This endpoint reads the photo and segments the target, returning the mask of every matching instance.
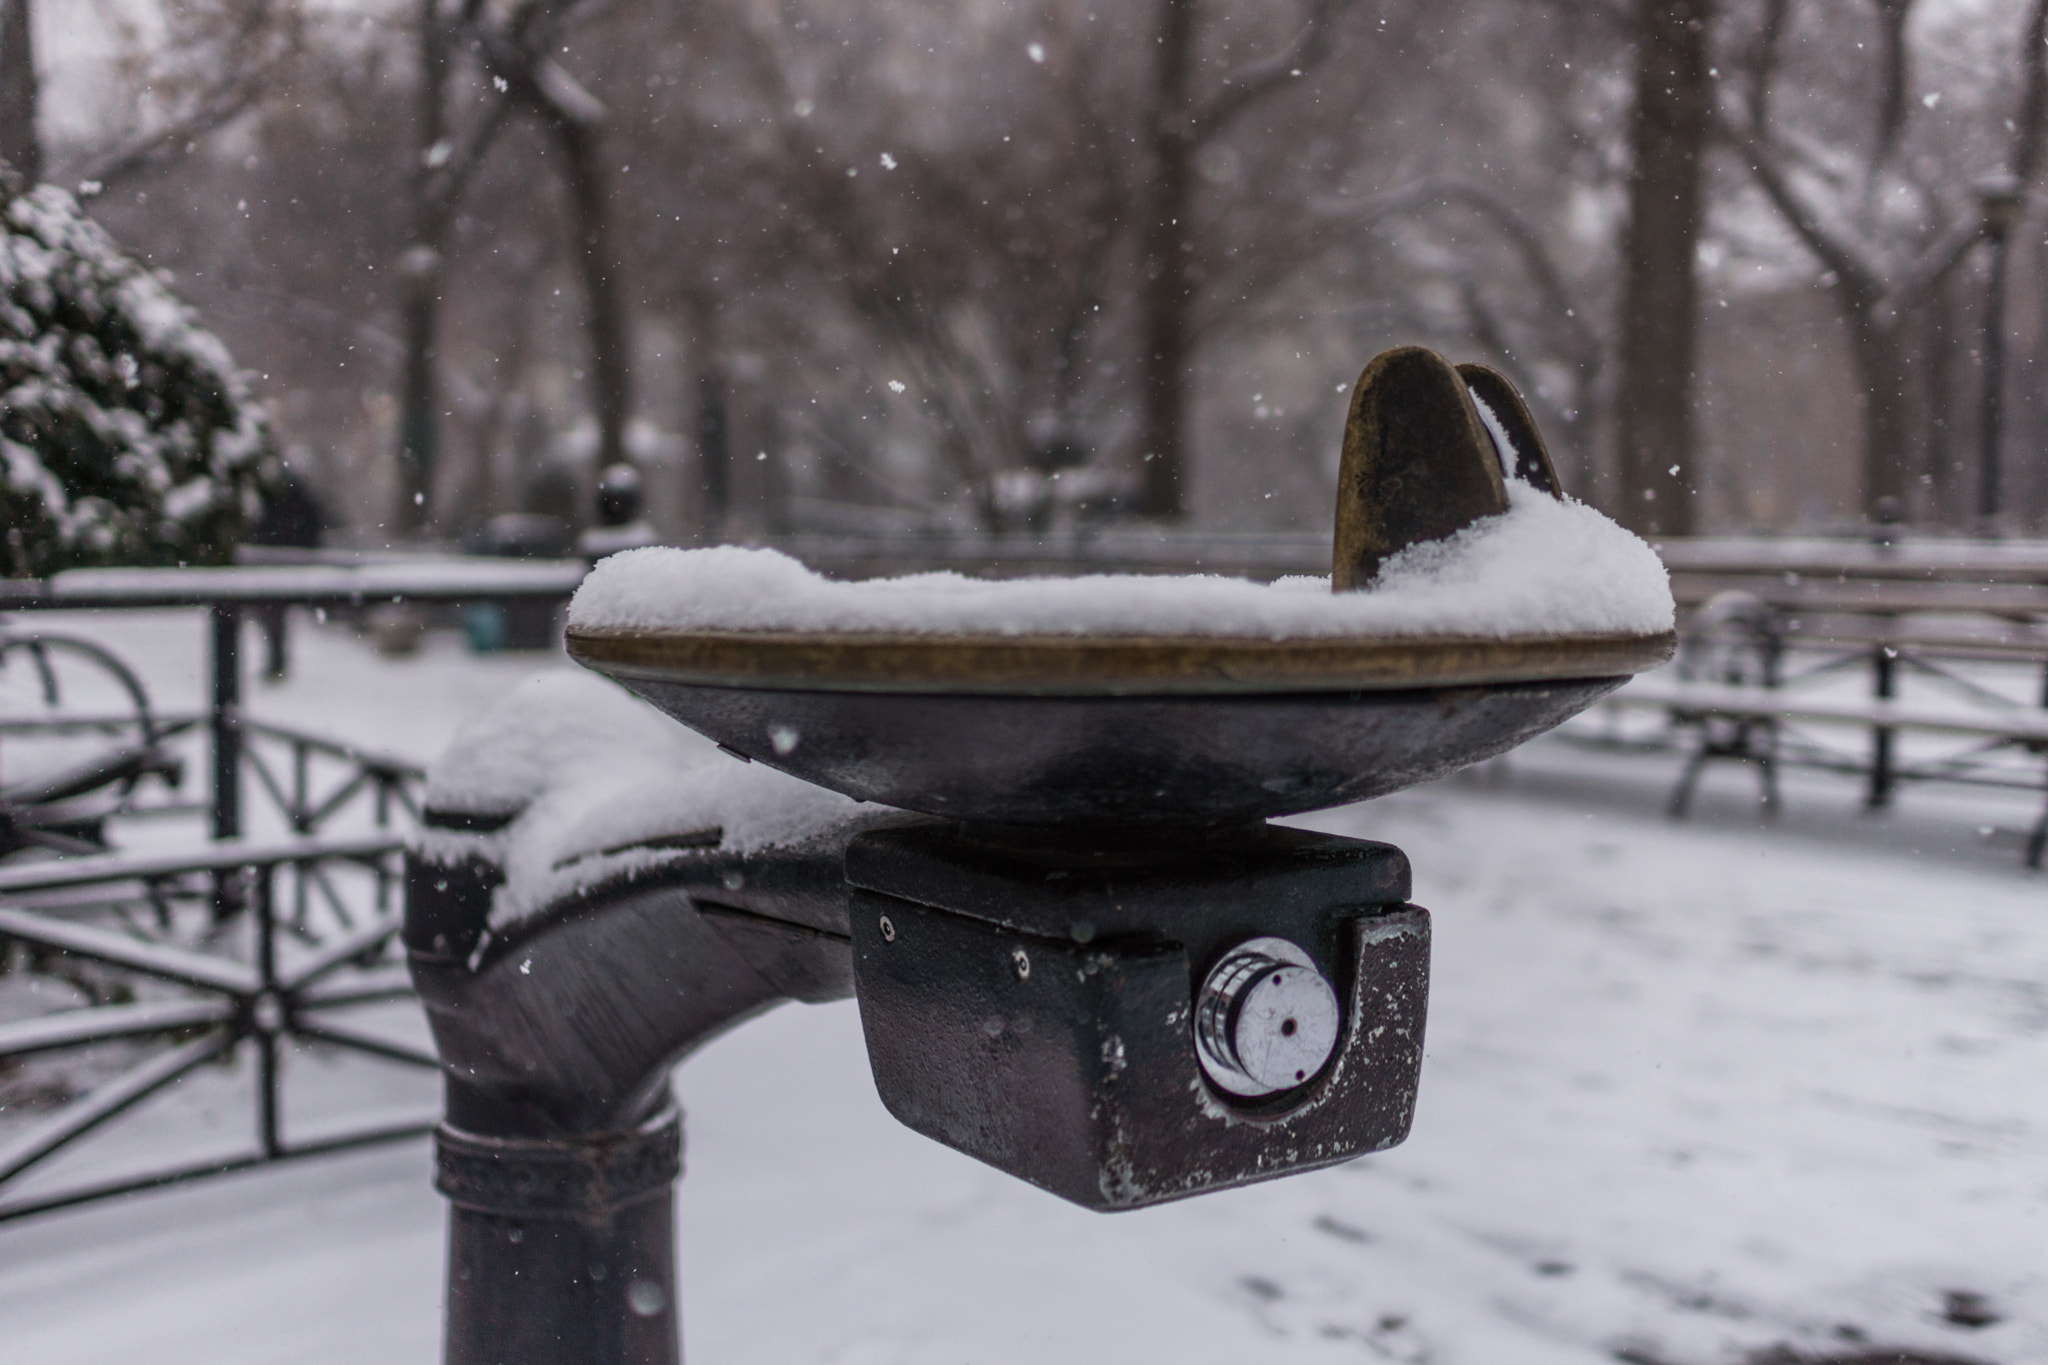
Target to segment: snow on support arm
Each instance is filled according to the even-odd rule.
[[[831,582],[775,551],[732,547],[692,550],[653,548],[621,553],[599,562],[571,601],[569,625],[579,631],[805,632],[1027,636],[1095,634],[1264,638],[1391,636],[1487,638],[1563,635],[1654,635],[1673,629],[1673,604],[1665,568],[1648,545],[1587,505],[1551,496],[1510,478],[1507,512],[1474,523],[1445,540],[1414,545],[1387,560],[1371,590],[1333,595],[1327,579],[1299,577],[1263,584],[1225,577],[1112,575],[989,581],[944,572],[858,582]]]
[[[480,833],[428,828],[414,835],[415,854],[448,865],[476,855],[499,866],[507,878],[495,893],[491,924],[499,930],[591,886],[692,856],[690,847],[676,847],[682,836],[705,835],[707,845],[735,854],[807,844],[863,819],[893,814],[759,765],[732,758],[604,679],[580,672],[537,676],[461,729],[427,774],[426,806],[440,818],[472,816],[483,826],[510,817],[502,827]]]
[[[276,469],[273,435],[226,350],[155,275],[122,255],[106,232],[82,215],[70,195],[47,185],[9,200],[0,191],[0,528],[0,575],[43,576],[79,565],[228,563],[236,541],[257,518]]]

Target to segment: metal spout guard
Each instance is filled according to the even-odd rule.
[[[1503,470],[1542,491],[1561,498],[1564,490],[1541,434],[1520,392],[1506,376],[1487,365],[1465,362],[1455,367],[1470,396],[1494,415],[1500,430],[1488,429]],[[1501,437],[1506,436],[1507,448],[1501,448]]]
[[[1483,517],[1507,511],[1505,477],[1510,474],[1556,496],[1562,491],[1543,440],[1518,391],[1503,374],[1480,364],[1453,365],[1427,348],[1408,346],[1386,350],[1369,362],[1356,383],[1344,431],[1333,540],[1332,585],[1337,592],[1369,588],[1386,559],[1413,544],[1446,538]],[[1474,398],[1494,417],[1493,429],[1483,420]]]

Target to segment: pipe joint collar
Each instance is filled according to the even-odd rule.
[[[469,1133],[443,1123],[436,1131],[436,1188],[461,1209],[516,1218],[598,1218],[667,1189],[681,1173],[681,1113],[672,1104],[636,1130],[549,1138],[496,1138]]]

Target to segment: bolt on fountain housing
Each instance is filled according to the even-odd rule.
[[[1331,587],[1166,578],[830,584],[772,552],[640,550],[604,561],[577,595],[569,653],[727,751],[714,765],[662,768],[666,728],[636,709],[600,756],[594,715],[622,697],[541,708],[472,742],[484,750],[573,718],[584,724],[548,762],[592,785],[588,800],[558,803],[528,771],[499,795],[452,782],[431,804],[409,891],[407,941],[450,1081],[441,1181],[454,1202],[448,1361],[460,1365],[546,1354],[580,1333],[597,1343],[569,1359],[674,1361],[672,1306],[639,1316],[623,1285],[571,1273],[592,1257],[672,1292],[667,1068],[715,1032],[778,1000],[856,997],[878,1094],[909,1127],[1090,1209],[1124,1210],[1327,1165],[1401,1142],[1414,1114],[1427,994],[1429,915],[1411,903],[1408,860],[1393,846],[1270,825],[1268,820],[1392,792],[1502,752],[1566,719],[1671,652],[1669,588],[1650,549],[1560,493],[1550,462],[1512,385],[1495,373],[1408,347],[1378,357],[1360,378],[1345,431]],[[607,786],[636,833],[560,835],[547,810],[603,807]],[[654,775],[628,792],[623,773],[637,762]]]

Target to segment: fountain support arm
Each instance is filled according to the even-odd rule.
[[[910,1128],[1096,1211],[1129,1209],[1338,1162],[1401,1141],[1412,1119],[1427,989],[1428,915],[1410,904],[1407,859],[1391,846],[1269,826],[1165,833],[1001,830],[884,813],[802,846],[739,856],[713,846],[679,853],[653,869],[579,890],[539,913],[492,930],[489,913],[502,873],[484,856],[410,862],[406,943],[446,1073],[447,1117],[437,1136],[437,1186],[452,1201],[446,1365],[545,1361],[576,1365],[674,1365],[680,1359],[671,1185],[680,1170],[680,1120],[668,1088],[668,1070],[697,1045],[776,1003],[858,997],[874,1079],[885,1106]]]
[[[499,934],[488,931],[492,894],[503,875],[482,857],[444,864],[414,856],[409,867],[406,944],[446,1075],[446,1118],[436,1138],[436,1185],[451,1202],[445,1365],[557,1362],[569,1365],[672,1365],[680,1360],[672,1183],[681,1170],[681,1126],[667,1081],[673,1063],[707,1039],[782,1000],[830,1001],[852,993],[852,975],[839,871],[844,838],[812,849],[753,858],[716,852],[691,855],[632,882],[599,886]]]

